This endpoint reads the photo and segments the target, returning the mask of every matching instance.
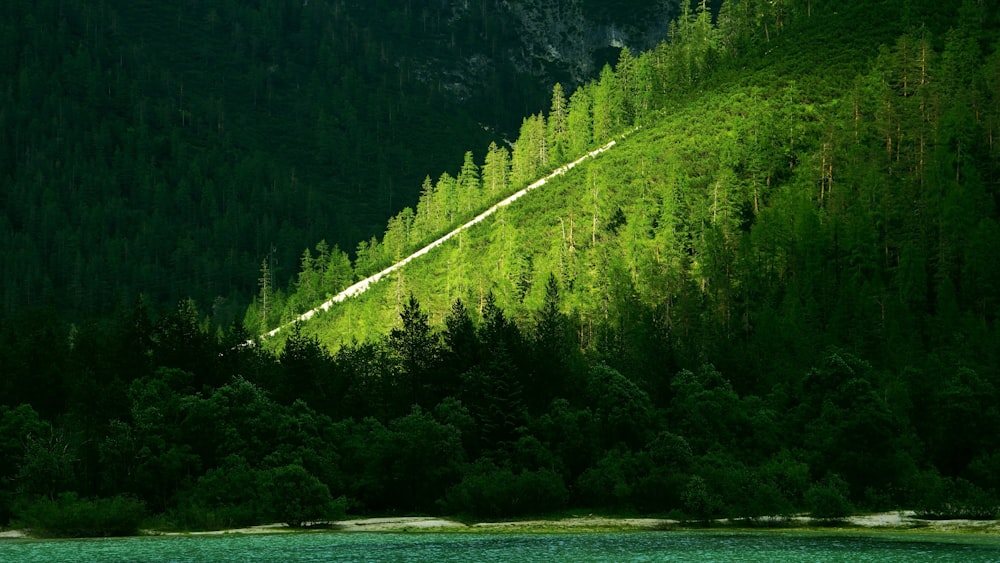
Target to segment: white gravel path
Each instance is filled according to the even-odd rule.
[[[350,286],[317,307],[302,314],[292,321],[261,335],[262,339],[272,337],[281,331],[300,321],[307,321],[320,311],[327,311],[336,303],[341,302],[348,298],[357,296],[364,292],[373,284],[404,266],[411,261],[427,253],[431,250],[441,245],[461,232],[482,221],[502,207],[506,206],[533,190],[543,186],[551,180],[567,172],[588,159],[594,158],[616,145],[616,141],[612,140],[606,144],[555,170],[551,173],[499,202],[472,219],[389,267]],[[245,344],[252,345],[252,340]]]

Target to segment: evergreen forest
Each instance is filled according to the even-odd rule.
[[[507,64],[482,65],[466,79],[435,74],[425,66],[459,56],[486,35],[501,45],[515,33],[502,27],[496,6],[450,22],[438,2],[345,2],[338,0],[236,2],[229,0],[175,2],[104,0],[9,0],[0,5],[0,181],[0,312],[8,316],[37,305],[57,308],[70,322],[107,315],[143,294],[157,314],[182,299],[193,298],[216,326],[227,327],[246,307],[265,259],[282,286],[296,273],[301,250],[321,239],[348,250],[383,227],[386,217],[415,202],[423,175],[449,167],[466,149],[515,134],[522,115],[544,101],[549,88]]]
[[[475,135],[433,174],[418,173],[411,206],[387,207],[384,191],[357,196],[353,204],[382,208],[380,237],[331,227],[343,202],[307,200],[311,174],[327,173],[305,139],[238,137],[239,120],[271,122],[344,118],[298,106],[294,87],[262,74],[255,84],[223,86],[260,104],[259,117],[230,114],[223,133],[220,108],[199,107],[178,138],[157,138],[157,120],[186,119],[178,79],[145,68],[142,49],[78,63],[100,69],[94,91],[110,116],[141,111],[150,130],[130,130],[121,150],[153,142],[163,159],[145,156],[128,179],[101,176],[108,163],[68,144],[39,155],[30,139],[74,138],[73,126],[95,134],[108,117],[82,115],[56,95],[31,97],[45,118],[34,137],[0,143],[0,171],[12,186],[0,235],[32,237],[28,228],[52,234],[32,257],[1,256],[5,264],[36,264],[31,283],[3,280],[10,313],[0,318],[0,520],[43,535],[133,533],[139,528],[212,529],[275,521],[298,525],[355,514],[440,514],[479,520],[581,511],[768,522],[802,513],[831,522],[857,512],[909,509],[926,518],[997,518],[1000,513],[1000,187],[1000,11],[995,0],[930,1],[726,0],[685,4],[658,47],[640,53],[626,47],[587,84],[553,84],[543,111],[526,110],[512,142]],[[226,317],[204,306],[200,285],[220,272],[173,281],[177,306],[162,310],[143,295],[144,276],[165,284],[185,250],[158,234],[157,219],[179,229],[178,198],[229,218],[250,237],[271,224],[241,212],[239,171],[275,179],[260,200],[274,221],[313,239],[278,261],[264,248],[240,277]],[[559,176],[350,298],[297,324],[291,321],[349,286],[397,262],[523,187],[613,139],[615,146]],[[105,207],[77,229],[59,213],[87,217],[86,185],[107,190],[164,198],[162,218],[119,217],[141,223],[147,240],[119,238]],[[85,281],[124,279],[108,300],[67,279],[44,281],[51,252],[81,252],[81,236],[102,237],[101,250],[122,259],[108,274],[78,272]],[[436,166],[406,135],[417,107],[398,105],[383,132],[346,142],[361,166],[388,160]],[[70,46],[117,36],[102,17],[65,1],[65,46],[54,50],[68,66]],[[90,92],[88,84],[55,84],[88,72],[34,74],[20,61],[48,53],[42,49],[0,63],[29,70],[3,93],[9,100],[60,86]],[[192,248],[215,268],[226,263],[227,252],[185,227]],[[64,286],[76,304],[62,308],[12,307]],[[135,107],[128,89],[164,88],[163,107]],[[170,173],[215,193],[156,189]],[[0,28],[9,52],[32,27]],[[30,191],[50,174],[62,179],[53,193]],[[36,117],[24,111],[0,114],[0,123]],[[227,36],[205,32],[206,53]],[[86,302],[109,312],[84,317]]]

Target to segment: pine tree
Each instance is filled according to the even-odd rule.
[[[461,299],[455,299],[445,319],[445,327],[442,335],[444,344],[442,352],[443,366],[448,381],[457,384],[458,378],[481,360],[481,348],[474,324],[464,304]]]
[[[619,55],[618,61],[615,67],[615,78],[620,91],[618,104],[620,115],[614,123],[614,128],[618,130],[630,125],[636,117],[636,105],[641,89],[638,73],[637,62],[635,58],[627,47],[623,47]]]
[[[334,295],[347,288],[354,281],[355,275],[354,269],[346,252],[342,251],[336,244],[329,252],[323,270],[323,280],[322,285],[327,297]]]
[[[429,407],[434,403],[430,399],[439,399],[442,397],[432,397],[430,393],[433,389],[431,378],[436,371],[440,355],[437,336],[431,330],[426,313],[422,311],[419,303],[415,296],[411,293],[400,314],[401,326],[393,329],[389,335],[389,343],[400,362],[400,375],[407,393],[407,405],[420,404]]]
[[[425,177],[422,184],[414,221],[414,229],[418,236],[424,236],[437,233],[439,228],[439,219],[436,212],[436,207],[437,202],[434,197],[434,186],[429,175]]]
[[[498,147],[495,142],[491,142],[489,146],[482,172],[482,180],[483,188],[488,195],[489,201],[493,201],[498,196],[507,192],[510,182],[510,154],[506,147]]]
[[[566,158],[568,135],[568,111],[567,102],[561,83],[556,83],[553,89],[552,101],[547,123],[547,142],[549,153],[549,158],[555,163],[563,163]]]
[[[319,299],[319,283],[321,279],[322,273],[317,270],[317,265],[322,263],[318,262],[318,259],[314,259],[310,250],[307,247],[303,252],[300,262],[300,269],[298,276],[296,287],[296,294],[301,310],[305,310],[314,305]]]
[[[443,172],[436,183],[434,192],[435,210],[439,215],[439,219],[441,222],[439,229],[443,229],[451,226],[456,219],[456,213],[458,209],[456,182],[455,178],[446,172]]]
[[[577,88],[570,98],[567,119],[567,129],[568,149],[571,157],[577,157],[589,149],[592,143],[592,132],[593,122],[592,111],[591,86]]]
[[[261,322],[260,331],[265,333],[268,329],[272,314],[273,288],[273,280],[270,266],[267,257],[262,262],[260,268],[260,273],[258,281],[260,304],[261,302]]]
[[[478,205],[480,201],[480,171],[478,165],[475,163],[472,151],[467,151],[464,156],[464,161],[457,180],[457,185],[458,197],[460,202],[459,207],[460,211],[465,214],[472,210],[474,206]]]
[[[546,138],[545,118],[540,114],[529,116],[523,120],[518,139],[514,146],[512,158],[512,183],[516,186],[522,186],[536,179],[541,172],[547,167],[549,159]]]
[[[595,141],[599,143],[608,139],[613,135],[618,132],[622,114],[622,101],[623,97],[616,76],[609,65],[605,65],[601,71],[599,80],[595,91],[593,103],[593,136]]]
[[[546,289],[542,307],[536,314],[533,339],[534,367],[533,389],[529,393],[534,409],[545,408],[563,389],[567,374],[570,345],[568,320],[560,308],[561,304],[559,284],[555,275],[550,273],[546,285]]]

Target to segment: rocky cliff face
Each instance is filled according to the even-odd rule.
[[[653,2],[622,2],[589,3],[582,0],[517,0],[501,3],[518,29],[518,41],[506,51],[507,60],[522,71],[541,78],[554,78],[559,74],[567,75],[572,83],[581,83],[595,76],[611,53],[627,46],[634,51],[648,49],[665,38],[670,20],[679,12],[679,0],[660,0]]]
[[[488,113],[493,111],[521,116],[538,110],[544,105],[554,83],[561,82],[569,88],[595,77],[604,63],[615,61],[621,48],[626,46],[635,52],[650,48],[666,38],[669,23],[680,11],[680,0],[422,0],[401,0],[405,13],[419,21],[418,40],[398,55],[419,81],[435,85],[456,102],[482,105]]]

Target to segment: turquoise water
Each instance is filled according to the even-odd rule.
[[[673,532],[562,534],[317,533],[295,534],[152,537],[55,541],[7,540],[0,542],[0,561],[33,562],[121,562],[164,561],[168,562],[267,561],[311,562],[330,561],[430,561],[437,562],[460,561],[492,562],[525,561],[658,561],[677,562],[780,561],[907,562],[917,561],[956,562],[1000,561],[1000,536],[915,536],[880,534],[834,535],[797,532],[733,533]]]

